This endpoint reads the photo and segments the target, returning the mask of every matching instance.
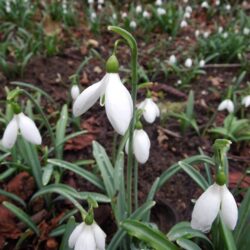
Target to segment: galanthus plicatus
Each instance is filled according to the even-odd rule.
[[[131,96],[129,92],[122,83],[118,73],[119,63],[114,55],[109,58],[107,62],[107,72],[100,82],[95,83],[84,90],[76,99],[73,105],[73,112],[74,116],[79,116],[87,111],[100,98],[104,100],[106,112],[108,118],[111,124],[117,133],[121,135],[124,135],[128,128],[132,118],[133,110],[133,105]]]
[[[70,236],[68,242],[69,247],[74,249],[75,250],[104,250],[105,248],[105,243],[106,235],[103,231],[95,222],[91,225],[87,225],[87,224],[83,222],[77,226],[73,231]]]
[[[138,105],[138,109],[140,109],[144,112],[142,113],[144,118],[148,123],[152,123],[154,122],[156,118],[160,116],[160,112],[159,108],[153,100],[149,97],[150,98],[147,98],[142,102]]]
[[[220,103],[218,107],[218,111],[226,110],[230,113],[234,112],[234,104],[230,99],[226,99],[224,100]]]
[[[237,222],[238,216],[238,212],[237,205],[233,196],[224,183],[222,186],[215,183],[209,187],[198,199],[195,204],[194,209],[192,213],[191,227],[195,229],[200,230],[204,232],[208,232],[211,228],[213,222],[216,218],[219,213],[221,218],[227,227],[232,230],[235,228]]]
[[[15,114],[11,121],[8,124],[4,132],[3,137],[1,142],[4,147],[9,149],[13,147],[16,141],[18,134],[19,129],[21,131],[20,132],[24,139],[31,143],[36,145],[40,145],[42,141],[42,139],[40,133],[33,120],[31,119],[23,113],[19,112],[19,113]]]
[[[242,99],[242,106],[243,104],[246,108],[250,106],[250,95],[246,96]]]
[[[146,163],[149,157],[151,143],[149,138],[147,134],[142,128],[139,128],[134,130],[133,139],[133,154],[134,154],[137,161],[142,164]],[[128,139],[125,148],[127,154],[128,154],[129,142],[129,140]]]

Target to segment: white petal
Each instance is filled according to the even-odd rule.
[[[28,141],[34,144],[39,145],[41,144],[42,140],[40,133],[33,120],[31,119],[27,116],[22,113],[21,113],[17,115],[18,125],[20,129],[21,135]]]
[[[72,248],[75,246],[76,242],[83,230],[85,225],[86,224],[82,223],[78,225],[77,225],[73,231],[72,232],[69,238],[68,243],[69,247]]]
[[[223,101],[222,101],[219,106],[218,109],[220,111],[227,109],[230,113],[234,111],[234,105],[232,101],[228,99],[227,99]]]
[[[73,100],[77,100],[76,99],[79,95],[80,94],[80,90],[78,86],[77,85],[73,85],[71,89],[71,96]]]
[[[76,242],[74,250],[96,250],[96,244],[93,231],[92,232],[92,227],[88,225],[85,225],[84,229],[81,233]]]
[[[142,129],[138,130],[136,130],[134,131],[133,142],[133,151],[136,158],[139,163],[143,164],[148,160],[150,151],[150,140],[146,132]]]
[[[246,107],[250,106],[250,96],[245,96],[242,101],[242,105],[246,105],[244,106]]]
[[[129,92],[128,91],[124,86],[121,81],[119,75],[116,73],[109,73],[108,76],[107,81],[107,85],[105,93],[105,106],[107,115],[110,122],[118,134],[123,135],[124,135],[128,128],[131,120],[132,118],[133,110],[133,106],[132,99]]]
[[[93,84],[84,90],[76,99],[73,105],[73,113],[75,117],[79,116],[84,113],[90,108],[91,108],[98,99],[102,94],[105,88],[105,82],[106,74],[102,79],[102,80],[94,84]]]
[[[105,243],[106,235],[102,229],[95,223],[93,223],[92,226],[93,232],[94,230],[94,234],[96,245],[98,250],[105,250]]]
[[[16,141],[17,136],[18,132],[18,126],[16,118],[16,114],[11,121],[8,124],[4,132],[2,140],[2,144],[4,147],[9,149],[12,148]]]
[[[204,232],[208,232],[211,228],[212,224],[216,217],[218,213],[220,208],[221,196],[221,187],[215,183],[206,190],[198,199],[195,204],[192,214],[191,226],[192,228],[200,230]]]
[[[238,216],[238,210],[237,205],[233,196],[226,186],[225,184],[223,187],[222,195],[221,212],[220,214],[223,221],[228,227],[229,229],[234,230],[235,227],[237,222]]]
[[[158,115],[159,117],[159,109],[157,105],[155,104],[151,98],[147,98],[146,101],[144,108],[143,116],[145,120],[149,123],[153,123],[155,120]]]
[[[129,138],[126,142],[125,146],[125,150],[126,154],[128,154],[129,148]]]

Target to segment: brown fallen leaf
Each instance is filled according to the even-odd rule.
[[[83,149],[91,145],[92,145],[92,141],[96,139],[96,136],[92,134],[88,134],[80,136],[79,136],[69,140],[65,143],[64,150],[67,151],[78,151]]]

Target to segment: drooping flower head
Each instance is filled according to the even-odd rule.
[[[36,145],[40,145],[42,141],[42,139],[40,133],[33,120],[31,119],[19,110],[19,111],[15,113],[12,119],[8,124],[4,132],[1,142],[4,147],[9,149],[13,147],[16,141],[18,135],[18,131],[20,131],[20,133],[24,139],[31,143]]]
[[[245,96],[242,100],[242,106],[243,104],[246,108],[250,106],[250,95]]]
[[[128,91],[122,83],[118,73],[119,65],[118,61],[114,55],[112,55],[107,62],[107,72],[103,78],[98,82],[93,84],[84,90],[76,99],[73,105],[73,112],[74,116],[79,116],[84,113],[90,108],[91,108],[98,99],[101,98],[105,100],[105,107],[107,116],[111,124],[117,133],[121,135],[124,135],[128,128],[133,114],[133,106],[132,99]]]
[[[74,249],[75,250],[105,250],[105,243],[106,235],[100,227],[95,222],[90,225],[87,224],[83,222],[77,226],[73,231],[70,236],[68,242],[69,247]]]
[[[230,113],[234,112],[234,104],[230,99],[226,99],[224,100],[220,103],[218,107],[218,111],[226,110]]]
[[[133,154],[134,154],[137,161],[142,164],[146,163],[149,157],[151,143],[147,133],[143,130],[142,125],[140,122],[137,122],[134,132],[133,137],[133,147],[132,145],[133,150]],[[129,145],[129,139],[128,139],[125,146],[125,150],[128,155]]]
[[[160,112],[159,108],[156,104],[152,99],[151,97],[147,97],[145,100],[138,105],[138,109],[140,109],[144,112],[142,113],[144,118],[148,123],[152,123],[154,122],[156,118],[160,116]]]
[[[79,85],[74,84],[71,88],[71,96],[74,102],[75,99],[76,101],[76,99],[79,95],[80,94],[80,90],[78,86]]]
[[[215,183],[207,189],[198,199],[195,204],[192,214],[191,227],[195,229],[200,230],[204,232],[208,232],[211,228],[213,222],[216,218],[219,213],[223,221],[229,229],[234,230],[237,222],[238,216],[238,212],[237,205],[233,196],[224,183],[222,186]]]

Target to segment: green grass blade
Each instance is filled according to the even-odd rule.
[[[18,202],[20,204],[25,207],[26,207],[26,204],[21,198],[14,194],[1,189],[0,190],[0,195],[6,196],[7,197],[13,200],[14,201]]]

